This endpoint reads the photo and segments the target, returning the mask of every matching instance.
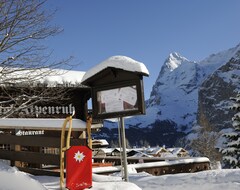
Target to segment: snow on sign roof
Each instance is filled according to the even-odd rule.
[[[140,73],[147,76],[149,75],[149,72],[145,65],[142,63],[125,56],[112,56],[99,64],[88,71],[86,72],[82,79],[82,83],[96,74],[105,69],[109,67],[114,68],[122,69],[126,71],[128,71]]]

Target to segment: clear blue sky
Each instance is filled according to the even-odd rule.
[[[48,9],[58,8],[52,23],[64,28],[63,33],[47,41],[47,45],[54,51],[53,56],[60,59],[71,55],[75,57],[74,63],[81,63],[74,69],[85,71],[111,56],[118,55],[124,55],[132,58],[145,64],[150,72],[150,76],[144,78],[145,92],[145,99],[148,99],[153,85],[165,60],[171,52],[177,52],[190,60],[198,61],[203,59],[213,53],[233,47],[240,43],[240,0],[50,0],[45,7]]]

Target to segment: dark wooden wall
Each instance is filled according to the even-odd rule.
[[[9,134],[0,134],[0,144],[10,145],[10,149],[0,149],[0,159],[10,160],[12,165],[16,166],[21,170],[29,172],[36,175],[59,175],[59,171],[55,168],[59,168],[60,162],[60,154],[56,154],[44,153],[43,148],[55,148],[60,149],[61,145],[60,142],[61,142],[59,137],[55,137],[33,136],[17,136]],[[70,145],[86,145],[86,139],[77,139],[71,138]],[[55,166],[54,169],[49,167],[42,168],[43,165]]]

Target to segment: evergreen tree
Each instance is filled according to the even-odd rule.
[[[223,160],[227,167],[234,168],[240,168],[240,93],[239,93],[236,98],[232,98],[232,99],[234,102],[232,107],[231,108],[237,112],[232,119],[233,123],[233,132],[224,134],[224,135],[227,139],[226,147],[221,150],[221,151],[223,155]]]

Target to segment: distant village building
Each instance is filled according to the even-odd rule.
[[[94,148],[93,151],[92,155],[97,157],[99,156],[100,157],[112,156],[112,150],[113,152],[114,148]]]
[[[154,156],[152,156],[147,154],[140,151],[130,150],[132,151],[128,152],[127,156],[128,154],[128,157],[134,157],[138,158],[145,157],[150,158]]]
[[[109,142],[108,144],[107,140],[103,139],[93,139],[92,141],[92,145],[93,149],[96,148],[105,148],[109,146]]]
[[[168,148],[166,149],[174,155],[172,156],[179,157],[189,157],[190,156],[188,151],[183,148]]]
[[[147,149],[146,149],[145,153],[154,157],[163,157],[163,155],[171,154],[163,147],[155,147],[151,148],[151,147]]]
[[[158,147],[160,146],[154,147],[150,147],[150,146],[147,148],[137,148],[127,149],[127,157],[134,157],[138,158],[142,157],[155,158],[153,157],[162,158],[177,158],[188,157],[190,156],[188,151],[183,148],[172,148]],[[106,156],[115,157],[120,157],[121,155],[121,151],[123,151],[119,148],[109,148],[99,147],[93,149],[93,156],[101,156],[108,157]]]
[[[121,149],[119,148],[114,148],[112,152],[111,151],[111,156],[122,156],[120,155],[121,153]]]

